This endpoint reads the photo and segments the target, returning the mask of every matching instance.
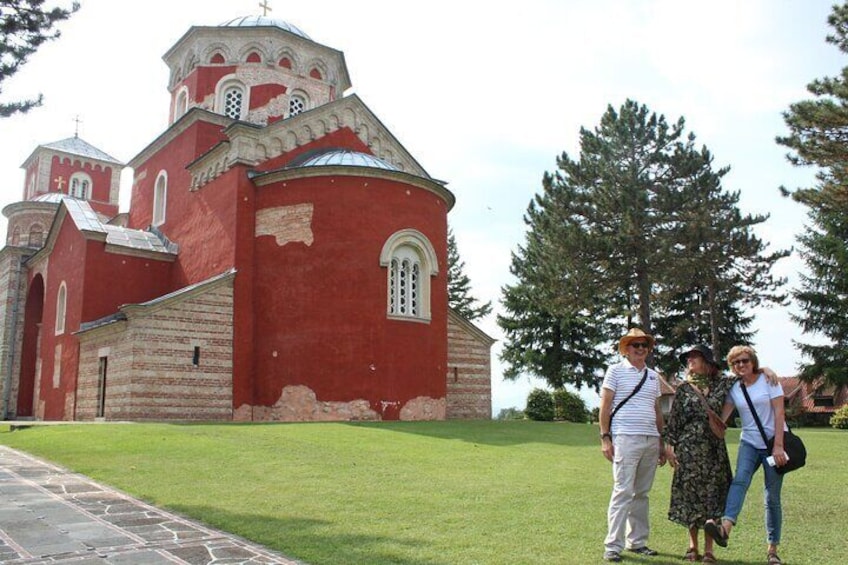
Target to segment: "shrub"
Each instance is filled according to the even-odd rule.
[[[584,401],[578,394],[564,389],[558,389],[553,392],[553,397],[555,408],[555,416],[557,419],[574,422],[583,423],[587,422],[589,414]]]
[[[496,418],[498,420],[521,420],[525,419],[525,415],[523,411],[513,407],[501,409],[499,413]]]
[[[589,420],[593,423],[598,423],[600,419],[599,415],[600,411],[600,408],[596,406],[592,409],[591,414],[591,420]]]
[[[554,407],[554,401],[551,393],[545,390],[536,388],[529,393],[527,400],[527,405],[525,411],[526,416],[531,420],[540,421],[553,421],[555,412]]]
[[[840,429],[848,429],[848,403],[839,408],[830,419],[830,424],[833,428]]]

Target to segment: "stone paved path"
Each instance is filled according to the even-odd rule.
[[[5,446],[0,446],[0,563],[7,565],[31,564],[138,565],[171,564],[210,565],[239,564],[269,564],[304,565],[247,541],[156,508],[74,473]]]

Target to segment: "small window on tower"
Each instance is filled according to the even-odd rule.
[[[239,86],[230,86],[223,92],[223,113],[227,116],[234,119],[240,119],[242,115],[244,100],[244,90]]]
[[[294,94],[290,97],[289,106],[289,117],[291,117],[299,114],[306,110],[306,100],[304,96],[300,94]]]
[[[91,190],[92,182],[90,177],[86,173],[78,172],[72,175],[70,179],[69,190],[69,194],[71,197],[85,200],[91,198]]]
[[[163,170],[158,174],[154,190],[152,226],[160,226],[165,222],[166,216],[167,188],[167,172]]]

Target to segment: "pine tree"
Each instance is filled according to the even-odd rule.
[[[448,228],[448,299],[450,307],[469,320],[475,320],[490,314],[492,307],[491,302],[478,305],[478,300],[471,295],[471,285],[469,277],[464,273],[465,265],[460,256],[452,229]]]
[[[46,41],[58,38],[61,32],[53,27],[59,22],[68,18],[79,9],[79,3],[74,1],[70,9],[53,8],[47,11],[44,7],[44,0],[3,0],[0,4],[0,83],[15,74],[33,53]],[[40,94],[36,99],[7,103],[0,103],[0,117],[8,117],[16,113],[25,113],[43,102]]]
[[[801,275],[800,287],[792,291],[802,313],[792,317],[801,325],[804,335],[820,337],[815,342],[797,341],[796,345],[806,360],[800,367],[802,380],[811,381],[823,377],[827,384],[848,385],[848,136],[848,66],[839,77],[816,79],[806,87],[814,98],[794,103],[783,116],[790,131],[789,136],[776,138],[778,143],[791,149],[788,158],[793,165],[818,167],[814,186],[796,190],[792,195],[795,200],[808,208],[808,223],[799,238],[800,253],[810,273]],[[825,40],[837,46],[843,53],[848,53],[848,2],[834,7],[827,23],[834,29]]]
[[[505,344],[503,356],[510,375],[525,369],[557,386],[563,375],[583,383],[592,382],[585,374],[575,377],[573,368],[597,369],[628,327],[636,325],[658,337],[655,362],[671,373],[680,369],[675,353],[685,346],[702,342],[726,347],[745,336],[752,319],[744,311],[765,301],[780,303],[785,298],[777,292],[784,281],[770,277],[771,266],[788,252],[765,253],[765,245],[751,233],[752,226],[766,220],[767,216],[742,216],[737,207],[738,194],[724,192],[720,181],[728,169],[712,170],[712,155],[705,149],[695,149],[695,135],[684,136],[684,119],[672,124],[630,99],[617,111],[610,106],[595,131],[581,129],[579,160],[562,153],[555,172],[544,174],[542,192],[534,198],[525,217],[528,228],[525,245],[513,256],[512,271],[519,283],[504,288],[505,315],[498,319],[511,343]],[[565,352],[579,352],[581,362],[565,358]]]

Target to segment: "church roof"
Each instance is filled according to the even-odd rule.
[[[298,167],[335,166],[341,165],[346,166],[353,166],[377,168],[396,171],[398,170],[396,167],[370,154],[344,149],[332,149],[316,155],[312,154],[302,160],[296,161],[290,167]]]
[[[311,39],[308,35],[297,27],[285,21],[264,16],[242,16],[224,22],[218,27],[276,27],[295,34],[306,39]]]
[[[91,145],[77,136],[39,146],[41,147],[64,152],[71,154],[98,160],[103,161],[111,162],[119,165],[123,165],[120,161]]]

